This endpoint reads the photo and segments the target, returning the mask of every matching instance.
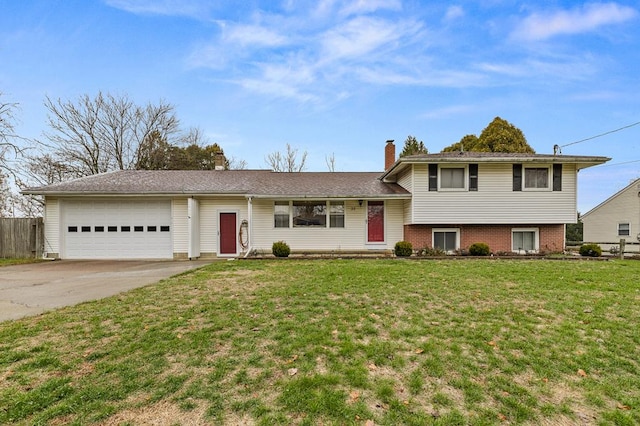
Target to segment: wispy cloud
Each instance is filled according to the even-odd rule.
[[[638,16],[638,11],[632,8],[614,3],[591,3],[574,9],[531,14],[519,23],[517,29],[512,33],[512,37],[519,40],[533,41],[544,40],[560,35],[580,34],[593,31],[603,26],[617,24],[631,20]]]
[[[357,17],[324,33],[321,37],[321,56],[326,60],[332,60],[362,58],[367,60],[366,56],[370,55],[386,46],[395,45],[418,31],[420,27],[419,23],[405,22],[394,23],[387,20],[364,17]]]
[[[358,15],[370,13],[380,10],[393,10],[397,11],[402,9],[402,3],[398,0],[354,0],[356,1],[347,2],[340,10],[340,15],[345,16]]]
[[[258,47],[263,46],[270,47],[281,46],[288,43],[288,38],[277,31],[257,25],[236,25],[230,27],[228,31],[225,31],[223,38],[225,42],[237,44],[241,46],[245,46]]]
[[[104,0],[107,5],[132,13],[139,14],[161,15],[172,16],[185,16],[198,19],[205,19],[213,7],[210,1],[202,0]]]
[[[447,8],[444,19],[447,22],[449,22],[457,20],[465,15],[464,9],[460,6],[456,5],[454,5]]]

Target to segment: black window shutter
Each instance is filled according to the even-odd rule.
[[[477,191],[478,189],[478,164],[469,164],[469,191]]]
[[[438,180],[437,182],[438,176],[438,168],[437,164],[429,164],[429,191],[437,191],[438,185]]]
[[[520,164],[513,164],[513,191],[522,191],[522,165]]]
[[[562,189],[562,164],[554,164],[553,167],[553,191],[561,191]]]

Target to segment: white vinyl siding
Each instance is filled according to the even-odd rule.
[[[60,256],[60,234],[61,230],[60,217],[60,204],[57,198],[46,197],[45,213],[44,218],[44,251],[46,256]]]
[[[619,245],[619,240],[622,238],[629,242],[638,242],[637,238],[640,231],[640,179],[622,190],[600,205],[583,216],[582,220],[584,225],[583,230],[583,238],[585,242],[606,243],[614,243],[610,245],[602,245],[603,250],[607,250],[613,245]],[[620,235],[620,224],[628,224],[629,236]],[[631,251],[638,251],[638,246],[628,245],[624,250]]]
[[[402,187],[408,191],[412,193],[413,187],[413,182],[414,178],[413,165],[409,167],[399,175],[397,183]],[[405,200],[403,204],[404,208],[403,223],[408,224],[412,223],[413,219],[413,200],[411,199],[409,200]]]
[[[274,224],[274,201],[265,199],[253,199],[253,248],[266,253],[270,253],[273,242],[283,240],[294,250],[301,251],[307,250],[332,251],[366,250],[366,202],[360,206],[357,200],[344,200],[344,228],[316,227],[276,228]],[[385,222],[386,242],[382,248],[392,249],[396,242],[403,239],[403,200],[387,200],[385,206]],[[381,248],[377,244],[375,248]]]
[[[221,212],[239,212],[238,225],[244,220],[248,220],[248,200],[244,198],[200,198],[200,246],[202,255],[217,253],[218,227],[218,214]],[[242,249],[238,246],[238,250]]]
[[[512,164],[496,164],[478,163],[478,191],[428,191],[428,164],[414,164],[413,195],[413,223],[418,224],[474,224],[478,223],[491,224],[544,224],[571,223],[575,221],[577,202],[576,180],[577,176],[574,165],[564,164],[562,171],[562,191],[513,191]]]

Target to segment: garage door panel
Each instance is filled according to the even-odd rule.
[[[63,238],[64,244],[63,257],[71,259],[143,259],[172,258],[171,213],[171,201],[119,201],[99,200],[87,201],[69,200],[63,204]],[[70,227],[78,232],[70,232]]]

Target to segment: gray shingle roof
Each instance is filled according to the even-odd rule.
[[[531,163],[536,163],[547,164],[551,163],[574,164],[580,169],[597,165],[607,162],[611,158],[600,156],[553,155],[549,154],[509,153],[491,152],[466,152],[444,152],[432,154],[424,154],[401,157],[383,174],[382,179],[388,179],[410,165],[417,163]]]
[[[307,198],[311,197],[338,198],[408,197],[409,193],[397,184],[383,182],[379,180],[380,172],[323,172],[279,173],[266,170],[196,171],[159,171],[125,170],[90,176],[47,186],[28,189],[22,192],[29,194],[58,195],[68,195],[93,194],[97,195],[176,194],[194,194],[243,195],[259,197],[272,197]]]

